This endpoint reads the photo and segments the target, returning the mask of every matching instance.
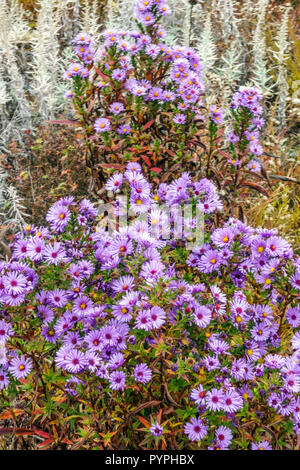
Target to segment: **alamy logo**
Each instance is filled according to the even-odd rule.
[[[116,231],[120,233],[129,227],[133,230],[139,231],[152,239],[164,241],[171,240],[182,241],[187,250],[192,250],[197,246],[201,246],[204,241],[204,214],[196,204],[178,204],[171,207],[165,204],[158,205],[154,205],[140,211],[131,209],[126,195],[118,195],[114,201],[109,203],[99,203],[98,208],[99,226],[106,231],[109,235],[113,236]]]

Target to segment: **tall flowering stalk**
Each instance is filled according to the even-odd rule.
[[[72,99],[79,123],[85,134],[85,140],[89,150],[87,163],[97,177],[99,186],[103,180],[103,168],[113,168],[122,165],[130,158],[144,162],[148,172],[172,172],[174,165],[189,165],[191,161],[196,167],[198,158],[193,154],[201,144],[198,131],[202,126],[201,110],[202,106],[201,97],[204,89],[201,77],[202,66],[199,58],[193,49],[179,46],[169,47],[161,41],[166,33],[159,25],[159,20],[171,11],[165,1],[161,1],[137,2],[136,9],[138,30],[130,33],[108,30],[103,35],[105,40],[103,45],[97,50],[93,37],[83,33],[78,35],[74,41],[79,60],[66,71],[65,77],[72,79],[73,87],[67,95]]]

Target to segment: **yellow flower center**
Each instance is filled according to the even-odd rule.
[[[25,369],[25,366],[22,364],[19,365],[19,370],[22,371]]]
[[[239,316],[236,317],[236,322],[238,323],[242,322],[242,318]]]
[[[260,254],[261,253],[264,251],[264,247],[263,246],[259,246],[257,250]]]
[[[214,259],[211,259],[211,264],[215,264],[216,263],[216,259],[212,258]]]
[[[253,353],[252,349],[248,349],[247,352],[248,355],[251,356],[253,355]]]

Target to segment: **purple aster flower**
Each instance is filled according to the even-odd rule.
[[[263,154],[263,148],[259,142],[258,141],[254,141],[249,144],[249,151],[254,154],[254,155],[259,156]],[[258,169],[257,171],[259,171]]]
[[[126,376],[124,372],[122,371],[113,371],[109,376],[110,388],[113,390],[124,390],[125,388],[125,384]]]
[[[154,24],[156,20],[154,15],[150,12],[147,11],[147,12],[139,14],[139,18],[141,22],[144,26],[149,26]]]
[[[112,78],[117,81],[122,82],[125,80],[126,76],[126,71],[121,68],[116,68],[112,73]]]
[[[2,277],[2,281],[5,288],[9,293],[19,294],[23,292],[26,286],[27,282],[27,281],[24,275],[15,273],[16,272],[11,272]]]
[[[251,443],[251,450],[257,451],[258,450],[272,450],[272,447],[268,441],[262,441],[255,443]]]
[[[221,124],[223,121],[223,111],[215,107],[211,107],[210,110],[210,119],[214,121],[217,124]]]
[[[186,116],[183,114],[176,114],[173,119],[174,123],[179,124],[184,124],[186,121]]]
[[[62,289],[56,289],[52,291],[49,291],[48,294],[49,302],[52,307],[61,308],[65,306],[67,302],[67,296],[66,292]]]
[[[205,252],[202,256],[199,262],[198,269],[202,272],[206,273],[210,273],[218,269],[221,264],[221,261],[219,253],[217,250],[210,249]]]
[[[86,359],[85,354],[80,351],[76,349],[71,349],[66,355],[64,363],[64,367],[67,371],[72,373],[72,374],[81,372],[81,371],[85,369],[86,365]]]
[[[58,203],[53,205],[50,209],[47,214],[46,219],[50,224],[51,228],[59,232],[63,232],[69,221],[71,214],[67,207],[61,204]]]
[[[295,289],[300,290],[300,270],[296,270],[295,274],[291,276],[289,280],[294,288]]]
[[[221,449],[224,447],[228,447],[231,443],[233,436],[232,432],[228,427],[224,426],[221,426],[216,429],[215,434],[217,445],[220,445]]]
[[[201,441],[207,434],[207,427],[204,423],[204,421],[199,418],[191,418],[190,422],[185,424],[184,429],[185,434],[187,434],[189,439],[193,441]]]
[[[160,437],[163,433],[163,426],[161,426],[156,420],[156,423],[151,426],[149,430],[150,430],[151,434],[156,437]]]
[[[207,392],[205,400],[207,408],[211,410],[212,411],[218,411],[224,408],[224,392],[215,388],[211,389],[213,390]]]
[[[124,276],[112,282],[111,283],[111,288],[112,288],[114,292],[118,293],[128,291],[134,288],[134,278],[131,276]]]
[[[115,102],[110,105],[110,111],[115,115],[117,115],[121,113],[125,109],[123,104],[119,102]]]
[[[249,165],[247,165],[250,170],[250,171],[254,172],[258,172],[257,173],[261,171],[261,163],[257,160],[252,159],[248,164]]]
[[[46,263],[57,265],[62,262],[66,262],[67,258],[61,244],[59,242],[55,242],[53,245],[49,244],[45,247],[45,249],[43,253],[43,257]]]
[[[151,323],[151,327],[155,329],[159,328],[164,324],[166,319],[166,315],[165,311],[161,308],[157,306],[154,306],[148,311],[149,319]]]
[[[206,392],[201,384],[200,385],[192,390],[190,397],[193,401],[194,400],[197,405],[205,405],[205,402]]]
[[[152,376],[152,370],[145,364],[139,364],[134,368],[133,375],[133,376],[137,382],[140,382],[144,384],[150,381]]]
[[[206,328],[210,322],[212,317],[212,315],[211,311],[207,307],[196,304],[195,309],[193,313],[193,317],[194,321],[198,327],[202,328]]]
[[[2,390],[8,387],[9,383],[9,378],[7,372],[7,371],[0,367],[0,390]]]
[[[118,134],[122,135],[126,135],[131,133],[132,129],[133,128],[129,125],[131,124],[126,124],[119,126],[117,129]]]
[[[224,397],[223,410],[229,413],[235,413],[235,412],[243,407],[243,399],[239,393],[233,389],[231,389],[224,392]]]
[[[8,339],[9,337],[13,335],[13,330],[11,324],[3,320],[0,320],[0,344],[3,343],[5,343]]]
[[[106,132],[110,130],[110,125],[111,127],[109,120],[105,118],[97,118],[95,122],[94,127],[97,133],[98,132]]]
[[[107,367],[113,370],[120,368],[125,362],[125,359],[123,354],[121,353],[117,353],[113,354],[107,363]]]
[[[300,324],[300,308],[298,307],[291,307],[287,310],[286,317],[286,318],[288,322],[293,328],[297,328]]]
[[[18,379],[22,379],[26,377],[30,372],[32,369],[32,363],[30,359],[23,356],[19,357],[16,357],[11,360],[9,367],[9,371],[13,376],[14,377]]]
[[[59,336],[57,332],[55,331],[53,327],[46,324],[41,329],[41,336],[48,342],[54,344],[56,343],[57,339]]]

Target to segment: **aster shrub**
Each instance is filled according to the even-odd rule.
[[[200,177],[209,177],[222,189],[229,209],[240,204],[238,197],[247,187],[266,193],[263,187],[248,182],[253,180],[252,172],[257,171],[261,176],[261,165],[258,159],[263,152],[259,139],[259,132],[263,125],[261,100],[263,95],[254,87],[242,88],[235,94],[228,110],[223,111],[214,106],[207,109],[204,99],[204,87],[201,74],[202,66],[200,58],[193,48],[165,44],[166,32],[160,25],[160,20],[171,11],[164,0],[146,1],[138,0],[136,4],[136,17],[137,30],[132,32],[107,30],[103,33],[104,43],[98,48],[91,34],[79,33],[74,40],[78,61],[71,63],[65,74],[65,78],[70,80],[72,85],[66,95],[72,101],[76,115],[75,125],[79,126],[83,132],[87,151],[86,162],[92,173],[93,182],[98,190],[103,188],[106,174],[114,170],[122,170],[127,161],[137,161],[142,165],[146,176],[151,176],[154,183],[169,182],[184,169]],[[231,124],[232,133],[224,132]]]
[[[43,437],[40,446],[56,448],[121,449],[273,449],[295,448],[299,429],[300,406],[299,397],[300,312],[297,300],[300,286],[300,261],[289,244],[273,230],[255,229],[234,218],[222,223],[217,214],[223,207],[215,187],[207,178],[195,182],[187,172],[170,184],[162,183],[155,190],[146,180],[138,163],[129,163],[125,172],[113,175],[106,184],[111,200],[115,197],[111,207],[116,217],[115,226],[101,226],[97,209],[86,198],[77,204],[73,197],[62,198],[47,212],[48,227],[26,226],[11,247],[13,255],[9,262],[0,264],[1,285],[0,358],[1,417],[14,419],[14,427],[8,424],[1,431],[2,435],[20,434],[30,447],[30,435]],[[194,215],[187,217],[184,210],[189,207],[203,214],[203,225]],[[195,225],[201,226],[200,235],[194,241]]]

